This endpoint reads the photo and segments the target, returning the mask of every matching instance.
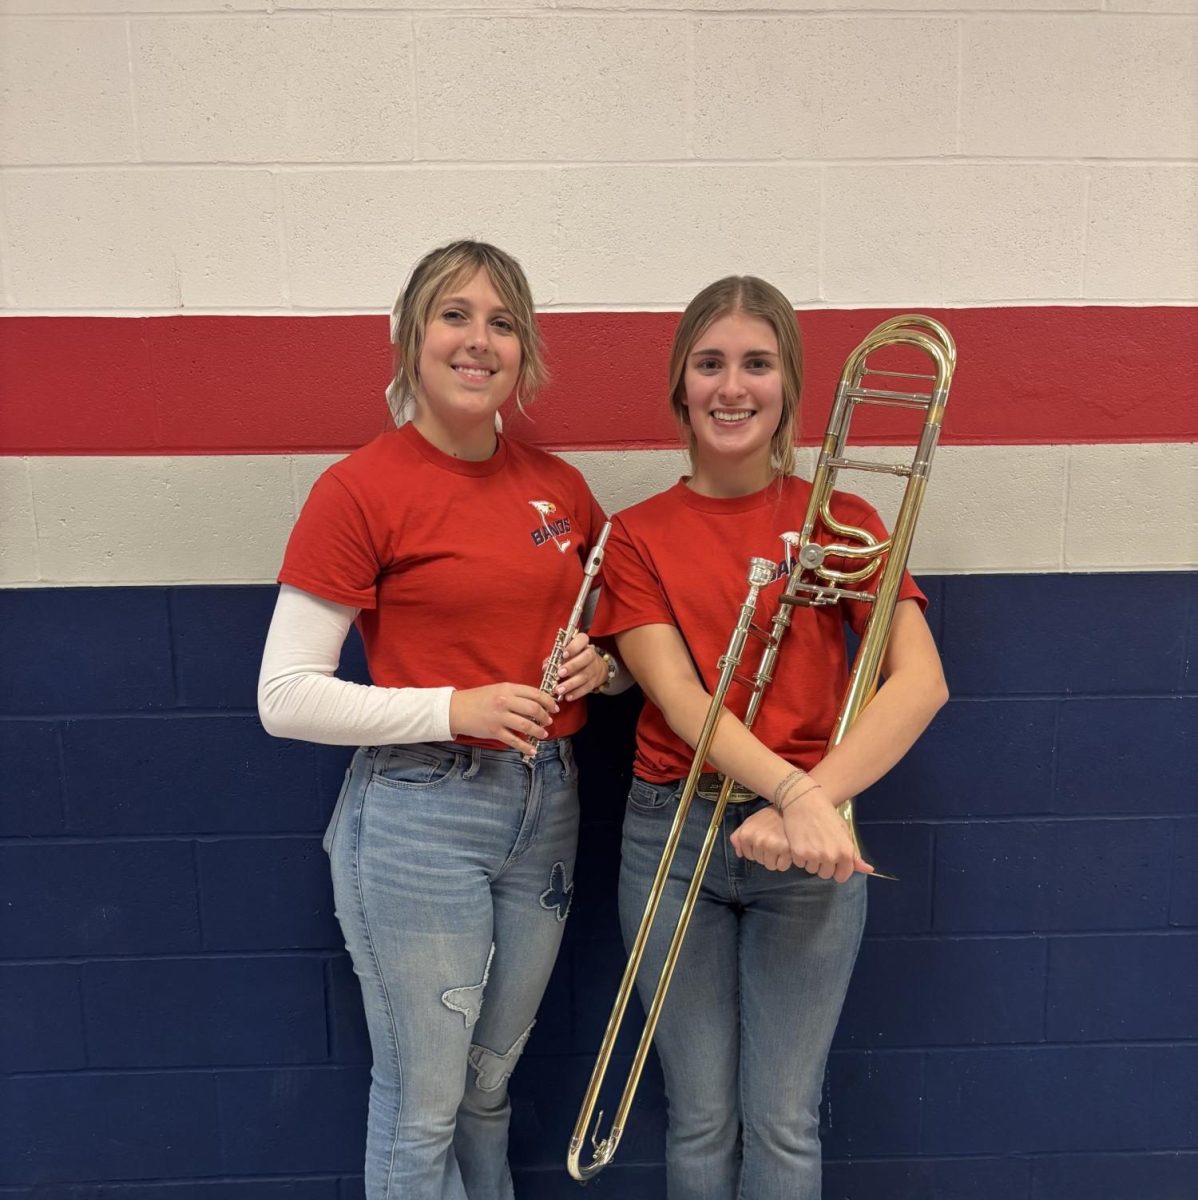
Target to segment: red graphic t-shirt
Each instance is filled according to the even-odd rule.
[[[358,622],[373,683],[383,686],[470,688],[508,680],[539,686],[542,665],[578,594],[588,547],[597,537],[605,519],[580,472],[557,457],[500,435],[496,454],[481,463],[458,460],[434,448],[409,424],[380,436],[326,471],[315,484],[288,543],[278,581],[361,611]],[[573,734],[585,720],[584,703],[565,704],[550,729],[553,736]]]
[[[671,624],[680,631],[706,689],[713,692],[719,675],[718,659],[724,654],[748,589],[749,558],[762,557],[778,563],[777,578],[760,592],[754,623],[765,630],[776,611],[788,569],[782,534],[801,529],[811,489],[809,482],[793,476],[756,493],[731,499],[708,498],[691,491],[684,482],[616,516],[606,550],[602,590],[591,633],[606,637],[647,624]],[[796,607],[753,731],[761,741],[791,763],[808,769],[821,758],[849,676],[843,623],[861,632],[870,610],[865,602],[842,602],[829,607]],[[671,731],[660,710],[647,700],[638,724],[635,772],[649,782],[662,783],[687,775],[693,751]],[[886,532],[874,508],[855,494],[836,492],[831,506],[835,518],[884,539]],[[743,717],[750,692],[745,686],[734,682],[725,701],[729,710]],[[760,657],[760,644],[750,638],[740,672],[751,675]],[[899,596],[927,603],[910,576],[905,573]]]

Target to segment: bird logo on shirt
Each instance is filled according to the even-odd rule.
[[[568,553],[571,545],[571,538],[562,536],[571,531],[572,525],[568,517],[554,518],[558,508],[551,502],[543,500],[532,500],[528,502],[541,517],[540,527],[532,529],[531,534],[534,545],[539,546],[551,541],[562,554]]]
[[[779,535],[785,546],[785,557],[784,561],[785,571],[788,576],[793,571],[794,563],[792,555],[797,549],[801,542],[801,535],[794,531],[786,531]]]

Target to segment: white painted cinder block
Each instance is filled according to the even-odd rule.
[[[1113,11],[1165,14],[1174,13],[1198,13],[1198,0],[1106,0],[1106,6]]]
[[[297,519],[315,481],[331,466],[346,456],[341,454],[315,455],[295,455],[288,459],[292,487],[294,512]]]
[[[763,11],[773,13],[831,11],[956,11],[1008,9],[1023,10],[1049,9],[1056,10],[1080,9],[1097,10],[1104,0],[552,0],[556,7],[564,9],[689,10],[707,13],[745,14],[750,19]],[[1187,3],[1191,0],[1144,0],[1145,3]],[[287,0],[287,3],[319,4],[322,0]],[[452,4],[456,0],[437,0],[438,3]],[[355,0],[337,0],[352,4]],[[551,0],[538,0],[543,4]]]
[[[0,460],[0,586],[269,582],[275,579],[290,529],[312,483],[339,455],[286,456],[70,457]],[[1193,570],[1198,563],[1198,446],[1188,444],[1114,446],[944,446],[937,451],[910,562],[916,573],[1008,573],[1080,570]],[[564,456],[581,469],[608,513],[619,511],[671,486],[688,468],[683,450],[570,452]],[[885,523],[893,526],[902,482],[882,475],[841,472],[839,489],[859,493],[876,505]],[[853,452],[872,461],[907,461],[902,448],[880,447]],[[810,479],[816,453],[807,447],[798,452],[800,474]],[[26,461],[32,483],[32,500],[24,474]]]
[[[132,161],[137,155],[129,80],[126,30],[124,21],[11,19],[6,19],[0,35],[0,77],[4,82],[0,110],[0,161],[9,164],[40,164]]]
[[[920,516],[909,566],[918,573],[1060,570],[1062,566],[1061,530],[1065,501],[1067,446],[988,447],[942,447],[937,451]],[[667,488],[689,471],[684,450],[644,452],[575,452],[562,455],[584,473],[601,505],[611,514]],[[844,471],[838,477],[838,489],[861,495],[875,506],[887,527],[893,526],[902,497],[903,481],[894,476]],[[878,463],[909,463],[909,447],[872,447],[855,450],[851,456]],[[813,447],[798,451],[798,472],[810,480],[817,456]]]
[[[684,450],[641,450],[637,451],[581,451],[562,453],[561,457],[575,466],[582,472],[599,504],[609,516],[638,503],[674,485],[682,475],[690,473],[687,456]]]
[[[174,457],[170,458],[68,458],[32,460],[33,493],[38,532],[42,582],[84,583],[248,582],[274,578],[294,516],[289,462],[281,456]]]
[[[1104,0],[813,0],[813,5],[829,10],[880,11],[1013,11],[1017,12],[1041,10],[1065,11],[1074,10],[1095,12],[1101,10]]]
[[[179,14],[181,10],[188,13],[202,11],[225,12],[262,11],[281,7],[279,0],[0,0],[0,14],[89,14],[164,13]],[[392,6],[396,0],[380,0]]]
[[[133,20],[132,35],[139,127],[144,158],[155,161],[316,162],[357,161],[398,161],[412,158],[414,101],[410,20],[405,17],[334,17],[314,15],[287,19],[199,17]]]
[[[1005,573],[1014,563],[1020,572],[1053,571],[1062,569],[1061,531],[1065,499],[1066,446],[977,446],[965,447],[945,446],[936,452],[910,561],[912,571],[929,573],[948,572]],[[883,514],[888,523],[893,523],[894,509]]]
[[[480,13],[501,14],[559,7],[559,0],[419,0],[415,3],[404,3],[400,0],[272,0],[271,7],[276,10],[351,9],[382,10],[410,9],[427,10],[473,10]]]
[[[847,19],[809,14],[782,20],[724,19],[698,22],[696,40],[695,154],[703,158],[915,157],[950,154],[955,151],[957,22],[950,19]]]
[[[1067,447],[943,446],[936,451],[921,510],[909,565],[916,573],[1060,570],[1061,566],[1061,527],[1064,508]],[[861,495],[875,506],[888,529],[894,526],[905,482],[898,477],[844,470],[838,474],[837,489]],[[850,457],[881,463],[910,463],[913,452],[909,446],[855,448]],[[803,472],[810,479],[813,462],[807,462]]]
[[[920,515],[910,565],[918,573],[1058,570],[1062,567],[1061,531],[1065,501],[1066,463],[1069,448],[1064,446],[998,447],[941,447],[937,452]],[[583,471],[604,509],[613,513],[673,485],[689,469],[684,451],[630,452],[575,452],[564,456]],[[841,471],[837,489],[861,495],[874,505],[888,528],[894,525],[904,484],[898,477],[860,472]],[[855,450],[851,456],[878,463],[909,463],[909,447],[871,447]],[[798,472],[810,480],[817,456],[814,448],[802,448],[798,454]]]
[[[551,283],[556,273],[557,214],[550,173],[542,169],[480,169],[458,170],[430,167],[333,172],[291,172],[283,175],[291,300],[298,306],[389,310],[399,289],[418,258],[432,248],[456,238],[473,237],[495,243],[522,261],[539,304],[556,299]]]
[[[1085,167],[1072,165],[974,165],[826,167],[823,297],[834,303],[965,303],[1078,298],[1080,292],[1083,256]]]
[[[1065,567],[1070,570],[1169,567],[1198,568],[1198,443],[1147,445],[1076,445],[1069,449],[1069,486],[1065,533]]]
[[[1195,149],[1194,135],[1198,122],[1198,45],[1194,22],[1181,18],[1164,20],[1148,16],[1109,16],[1097,19],[1086,16],[1049,16],[1021,19],[975,19],[963,24],[961,146],[964,154],[1033,156],[1158,157],[1191,158]]]
[[[1191,165],[1163,165],[1119,164],[1092,168],[1091,175],[1084,292],[1088,298],[1198,300],[1198,169]]]
[[[686,157],[686,115],[689,80],[688,58],[689,24],[671,19],[608,18],[431,18],[417,20],[419,107],[418,158],[491,162],[530,160],[637,160]]]
[[[13,457],[0,457],[0,585],[16,585],[39,578],[36,527],[34,519],[32,491],[27,460]]]
[[[768,278],[797,305],[812,300],[818,293],[819,168],[779,164],[775,166],[642,166],[569,169],[561,171],[561,301],[566,304],[661,305],[684,306],[701,287],[729,273],[752,273]]]
[[[9,251],[8,284],[15,305],[27,308],[164,308],[277,306],[283,297],[273,178],[266,171],[116,170],[98,171],[10,172],[5,176],[4,197]]]

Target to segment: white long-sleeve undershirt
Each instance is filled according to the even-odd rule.
[[[422,688],[393,688],[353,683],[335,677],[344,641],[359,610],[325,600],[285,584],[280,590],[266,642],[258,685],[258,711],[265,730],[275,736],[336,745],[379,745],[451,740],[452,736],[449,714],[452,687]]]

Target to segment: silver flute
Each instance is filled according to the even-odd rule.
[[[558,683],[558,674],[568,645],[578,631],[584,609],[594,581],[602,565],[605,545],[611,530],[611,521],[606,521],[596,542],[590,549],[584,569],[584,578],[580,586],[575,603],[566,626],[558,629],[552,649],[546,663],[539,689],[543,693],[552,695]],[[522,756],[526,763],[531,763],[536,758],[535,754]]]

